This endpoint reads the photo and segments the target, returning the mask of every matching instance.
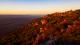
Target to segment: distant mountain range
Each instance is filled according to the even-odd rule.
[[[49,14],[45,16],[43,16],[39,18],[33,19],[30,23],[26,24],[25,22],[23,26],[22,26],[17,30],[9,33],[3,36],[0,40],[0,44],[3,45],[80,45],[80,9],[73,11],[72,10],[64,12],[60,12],[62,13],[58,12],[51,14]]]

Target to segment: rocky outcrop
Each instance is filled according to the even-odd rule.
[[[12,32],[8,34],[0,39],[0,44],[7,45],[65,45],[69,44],[73,45],[74,43],[73,44],[74,40],[77,45],[80,44],[79,42],[80,40],[80,10],[71,11],[73,10],[65,12],[57,13],[49,14],[40,18],[36,19],[35,19],[30,23],[29,24],[25,24],[21,27],[20,28],[20,29],[14,32]]]

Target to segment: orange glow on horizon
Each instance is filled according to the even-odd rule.
[[[39,10],[29,10],[31,11],[27,10],[0,10],[0,14],[43,14],[50,13],[44,10],[43,11]]]
[[[61,9],[52,9],[54,10],[49,9],[45,10],[46,9],[42,10],[44,9],[40,10],[42,9],[38,10],[0,10],[0,14],[50,14],[56,12],[62,12],[70,10],[71,9],[63,9],[65,10]]]

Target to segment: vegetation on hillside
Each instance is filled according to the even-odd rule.
[[[78,9],[79,10],[72,11],[72,10],[64,12],[58,12],[51,14],[49,14],[45,16],[41,17],[37,19],[31,20],[33,21],[27,24],[24,24],[23,26],[19,28],[19,30],[14,31],[16,32],[12,32],[8,34],[7,34],[0,39],[0,44],[3,45],[68,45],[64,42],[69,41],[73,41],[71,42],[75,41],[77,45],[80,44],[79,41],[80,43],[80,10]],[[72,43],[71,45],[73,45]]]

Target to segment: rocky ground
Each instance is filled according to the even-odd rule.
[[[80,45],[80,10],[74,10],[76,11],[69,10],[71,11],[61,12],[62,13],[57,12],[52,14],[49,14],[45,16],[43,16],[40,18],[39,18],[32,20],[32,22],[28,24],[24,24],[23,26],[19,28],[19,30],[14,31],[16,32],[12,32],[8,34],[7,34],[0,39],[0,44],[3,45]]]

